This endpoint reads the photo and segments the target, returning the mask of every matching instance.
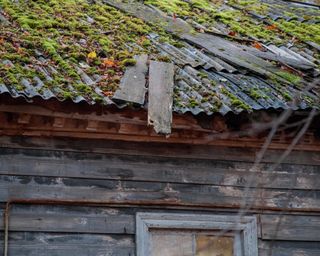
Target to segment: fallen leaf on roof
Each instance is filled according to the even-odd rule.
[[[274,24],[266,26],[266,29],[272,31],[276,30],[279,28]]]
[[[252,45],[253,47],[257,49],[262,50],[263,48],[262,44],[258,42],[254,42]]]
[[[102,93],[106,96],[112,96],[113,94],[113,92],[111,91],[105,91]]]
[[[104,59],[102,63],[102,66],[105,67],[112,67],[116,66],[116,64],[114,60],[110,59]]]
[[[86,56],[90,59],[94,59],[98,56],[97,55],[95,51],[93,51],[91,52]]]

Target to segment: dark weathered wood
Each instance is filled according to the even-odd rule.
[[[9,238],[10,243],[9,252],[9,256],[86,256],[90,255],[95,256],[107,255],[118,256],[135,256],[135,249],[134,236],[120,236],[73,234],[58,233],[52,234],[45,233],[11,232]],[[290,242],[282,241],[270,242],[259,240],[259,256],[320,256],[320,244],[317,242]],[[0,250],[3,250],[3,234],[0,232]],[[269,254],[272,247],[272,254]]]
[[[302,216],[280,215],[261,215],[262,235],[262,239],[279,240],[283,240],[306,241],[316,241],[320,242],[320,216]]]
[[[283,164],[273,172],[268,170],[271,166],[267,164],[263,164],[259,166],[260,171],[248,171],[252,167],[252,163],[230,161],[204,160],[200,160],[180,158],[175,159],[162,157],[140,156],[125,156],[110,154],[80,153],[39,150],[9,149],[0,148],[0,174],[15,175],[38,176],[68,177],[98,179],[120,179],[142,181],[150,181],[205,184],[227,186],[244,187],[249,186],[254,187],[258,185],[263,188],[272,188],[317,189],[320,187],[320,166],[295,165]],[[252,174],[255,180],[254,184],[249,184],[249,178]]]
[[[226,145],[219,144],[215,146],[203,145],[164,144],[153,142],[125,142],[114,140],[108,140],[78,139],[41,138],[27,137],[16,137],[0,136],[0,147],[4,147],[36,149],[54,149],[60,151],[93,152],[100,153],[108,153],[124,155],[137,155],[178,158],[203,159],[208,159],[217,160],[254,162],[257,154],[260,148],[247,147],[245,142],[242,145],[226,147]],[[286,163],[300,165],[320,165],[320,154],[316,151],[301,151],[295,150],[281,163]],[[262,160],[263,163],[274,163],[278,161],[280,155],[284,151],[280,149],[271,149],[267,151]]]
[[[173,97],[174,75],[174,65],[171,63],[165,63],[161,62],[151,61],[150,63],[149,78],[149,91],[148,114],[148,124],[152,125],[157,133],[166,134],[171,134],[172,114]]]
[[[225,209],[219,211],[215,209],[214,211],[205,211],[198,209],[181,210],[173,209],[155,208],[123,207],[119,208],[113,207],[81,206],[69,205],[23,204],[19,204],[11,203],[9,212],[10,218],[10,224],[9,228],[10,232],[14,231],[43,232],[61,232],[97,234],[135,234],[135,216],[137,212],[160,213],[197,214],[201,215],[218,214],[222,219],[225,214],[229,216],[236,216],[237,212],[226,212]],[[4,205],[0,210],[0,219],[3,218],[4,210]],[[0,230],[3,230],[3,222],[0,222]],[[251,216],[257,216],[255,213]],[[259,230],[259,238],[261,232]]]
[[[39,205],[29,206],[13,205],[10,207],[9,230],[12,231],[47,232],[63,232],[76,233],[99,234],[134,234],[134,214],[130,211],[125,212],[121,209],[109,208],[62,206],[43,206]],[[0,222],[0,230],[3,230],[3,222]],[[4,210],[0,210],[0,217],[2,217]]]
[[[85,179],[56,178],[44,177],[14,176],[8,176],[2,175],[0,178],[0,202],[6,202],[14,199],[25,200],[40,200],[83,201],[90,203],[108,204],[112,203],[119,204],[171,205],[182,206],[223,207],[235,208],[240,207],[244,197],[247,203],[255,209],[263,209],[313,211],[320,211],[320,191],[308,191],[272,189],[252,189],[238,188],[225,186],[225,187],[209,185],[180,184],[152,182],[143,182]]]
[[[320,243],[318,242],[300,242],[294,241],[296,242],[280,241],[264,241],[260,240],[259,243],[259,256],[319,256],[320,254]]]
[[[120,84],[120,88],[115,92],[113,99],[122,100],[120,101],[130,102],[142,105],[144,104],[145,96],[147,90],[145,86],[146,86],[146,77],[148,69],[147,65],[148,55],[143,55],[135,57],[137,62],[136,65],[127,69],[122,79]]]
[[[117,256],[134,256],[135,252],[134,237],[130,235],[125,236],[121,235],[96,235],[55,233],[55,234],[28,232],[11,232],[9,235],[9,256],[89,256],[100,256],[104,255]],[[0,250],[3,251],[3,234],[0,234]]]

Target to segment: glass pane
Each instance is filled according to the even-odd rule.
[[[167,232],[151,232],[151,256],[194,256],[192,247],[193,243],[193,237],[192,233],[179,233],[171,232],[165,231]]]
[[[197,235],[196,238],[196,256],[233,256],[233,249],[234,239],[231,237],[219,237],[204,235]]]

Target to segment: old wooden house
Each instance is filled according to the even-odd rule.
[[[263,0],[259,1],[159,0],[98,0],[94,1],[78,0],[20,1],[0,0],[0,255],[9,256],[256,256],[320,256],[320,138],[319,93],[320,10],[315,2]]]

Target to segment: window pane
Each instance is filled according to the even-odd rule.
[[[197,235],[196,238],[196,256],[233,256],[233,252],[234,240],[232,237],[219,237],[204,235]]]
[[[194,256],[192,247],[193,243],[193,237],[192,233],[185,233],[165,232],[151,232],[151,256]]]

